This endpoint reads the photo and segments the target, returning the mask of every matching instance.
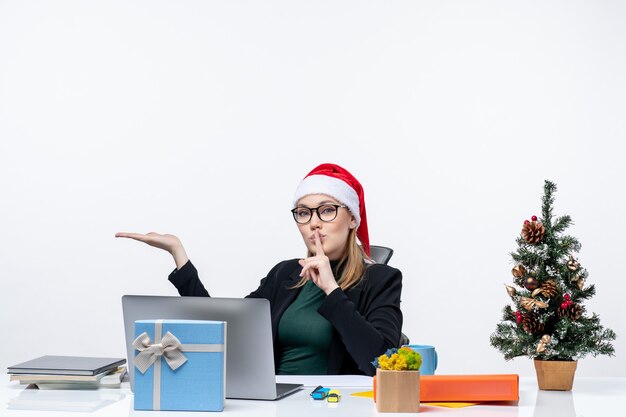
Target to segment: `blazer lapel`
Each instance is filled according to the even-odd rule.
[[[339,374],[341,371],[341,364],[344,363],[344,358],[347,353],[346,349],[339,335],[336,330],[333,330],[333,334],[329,353],[327,373],[330,374]],[[359,303],[361,296],[361,289],[359,283],[357,286],[348,290],[345,294],[348,299],[353,302],[357,311],[359,311]]]

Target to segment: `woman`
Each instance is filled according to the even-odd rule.
[[[360,374],[373,375],[375,370],[371,363],[375,357],[398,345],[401,336],[402,316],[400,305],[402,278],[400,271],[386,265],[376,264],[369,259],[369,241],[362,185],[346,170],[334,164],[322,164],[309,173],[298,186],[294,197],[292,213],[307,248],[307,258],[283,261],[275,266],[248,297],[269,299],[271,307],[276,374]],[[174,235],[123,233],[117,233],[116,237],[131,238],[168,251],[174,258],[177,267],[168,277],[182,296],[209,296],[178,238]]]

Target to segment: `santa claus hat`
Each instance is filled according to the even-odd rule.
[[[369,257],[370,251],[365,205],[364,200],[364,192],[362,186],[352,174],[343,168],[334,164],[326,163],[320,165],[312,170],[299,184],[295,193],[293,201],[293,208],[295,208],[299,200],[304,197],[311,194],[324,194],[332,197],[348,208],[355,219],[357,224],[357,236],[365,252]]]

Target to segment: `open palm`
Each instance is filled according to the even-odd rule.
[[[174,258],[177,268],[181,268],[188,260],[185,250],[180,240],[177,236],[170,234],[160,234],[155,232],[151,232],[146,234],[125,232],[119,232],[115,234],[115,238],[125,238],[132,239],[169,252]]]

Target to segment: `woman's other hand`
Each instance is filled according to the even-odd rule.
[[[315,232],[315,239],[316,251],[315,256],[300,260],[299,263],[303,268],[299,276],[305,276],[313,281],[313,283],[321,289],[327,295],[329,294],[338,287],[338,285],[332,271],[329,258],[324,253],[318,229]]]
[[[149,245],[166,251],[172,255],[176,264],[177,269],[179,269],[188,261],[188,257],[180,239],[177,236],[169,234],[162,234],[151,232],[146,234],[123,232],[119,232],[115,234],[115,238],[127,238],[139,241]]]

